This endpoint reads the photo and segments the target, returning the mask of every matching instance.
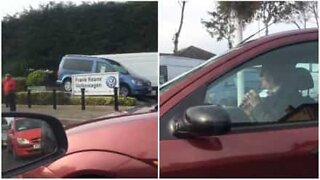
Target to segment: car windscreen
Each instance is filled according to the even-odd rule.
[[[32,119],[23,118],[23,119],[16,120],[15,125],[15,129],[16,131],[20,131],[32,129],[41,128],[41,122],[38,121],[40,120]]]

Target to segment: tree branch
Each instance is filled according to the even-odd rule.
[[[182,7],[181,16],[179,28],[177,32],[175,33],[174,42],[174,55],[178,50],[178,41],[179,37],[182,27],[184,15],[184,10],[186,1],[182,1]]]

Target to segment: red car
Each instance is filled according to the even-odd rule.
[[[160,177],[318,177],[318,59],[318,29],[291,31],[268,36],[242,44],[223,55],[212,59],[181,76],[161,86],[160,91]],[[273,102],[279,102],[268,106],[260,106],[260,112],[254,116],[253,110],[246,112],[242,105],[242,99],[248,96],[248,88],[258,79],[247,78],[243,74],[247,72],[264,75],[259,71],[268,66],[273,68],[284,80],[282,85],[286,84],[285,89],[296,92],[297,97],[285,95],[277,97]],[[257,87],[254,91],[260,103],[269,101],[271,96],[267,96],[265,90]],[[274,89],[274,93],[280,92],[278,85]],[[294,101],[296,103],[288,104],[284,103]]]
[[[67,128],[66,132],[68,141],[68,151],[63,157],[50,164],[38,168],[23,174],[22,177],[57,178],[66,177],[70,178],[91,177],[158,177],[158,148],[157,144],[158,140],[157,120],[158,114],[155,107],[150,108],[145,108],[143,112],[141,109],[134,112],[136,113],[128,112],[130,114],[120,114],[115,117],[104,117],[71,127]]]
[[[39,121],[35,119],[19,118],[20,119],[15,119],[10,122],[9,125],[7,132],[7,146],[9,152],[12,152],[14,158],[29,157],[39,155],[41,154],[41,123],[39,123]]]

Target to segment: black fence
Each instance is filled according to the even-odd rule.
[[[119,104],[118,93],[118,89],[116,86],[114,89],[114,109],[115,111],[119,111]],[[81,110],[85,110],[86,109],[85,96],[85,90],[83,87],[81,90]],[[52,90],[53,96],[52,101],[53,109],[56,110],[57,108],[57,100],[56,89],[54,89]],[[28,89],[27,94],[27,102],[28,108],[32,108],[31,91],[32,90]],[[14,104],[14,107],[16,106],[16,103],[14,99],[13,98],[12,102],[7,102],[6,100],[6,106],[8,106],[8,104]],[[16,111],[16,109],[14,108],[14,109],[10,108],[10,111]]]

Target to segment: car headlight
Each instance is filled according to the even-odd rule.
[[[133,79],[132,82],[134,84],[138,86],[142,86],[143,84],[143,82],[142,81]]]
[[[22,138],[17,138],[17,142],[21,145],[30,144],[30,141],[26,139]]]

